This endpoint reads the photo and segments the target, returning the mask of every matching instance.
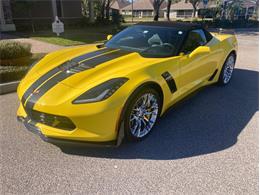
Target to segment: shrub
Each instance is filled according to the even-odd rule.
[[[0,83],[2,83],[14,81],[21,80],[29,69],[31,64],[37,61],[42,58],[45,54],[43,53],[37,53],[39,54],[35,54],[30,57],[26,64],[21,64],[19,63],[11,65],[9,64],[0,64]]]
[[[237,20],[232,20],[234,21],[228,20],[215,19],[213,20],[205,19],[203,20],[193,19],[190,21],[183,21],[185,22],[190,22],[203,25],[204,27],[215,28],[223,28],[227,29],[240,28],[258,28],[259,24],[259,21],[255,20],[247,20],[243,19]],[[183,20],[176,20],[178,21],[182,21]]]
[[[2,40],[4,41],[0,41],[0,59],[4,60],[9,59],[15,59],[24,57],[29,56],[31,56],[31,45],[27,43],[23,43],[12,41],[6,40]]]
[[[0,66],[0,83],[10,82],[20,80],[22,79],[28,70],[30,68],[27,66],[18,67],[16,66]]]
[[[193,18],[192,21],[193,22],[195,23],[199,21],[198,18]]]

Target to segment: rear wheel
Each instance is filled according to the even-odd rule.
[[[130,101],[130,104],[128,105],[125,117],[125,131],[127,139],[131,141],[139,141],[143,139],[150,133],[156,122],[160,113],[161,109],[161,102],[160,97],[157,91],[153,89],[143,89],[135,95],[133,97]]]
[[[219,84],[224,86],[225,85],[229,83],[232,77],[235,65],[236,58],[235,53],[234,55],[233,53],[229,55],[224,64],[221,71],[218,82]]]

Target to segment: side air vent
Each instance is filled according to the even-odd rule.
[[[177,91],[177,89],[176,84],[173,78],[169,72],[164,72],[162,75],[162,76],[165,80],[172,94],[173,93]]]
[[[215,77],[218,71],[218,69],[216,69],[209,79],[208,81],[212,81]]]

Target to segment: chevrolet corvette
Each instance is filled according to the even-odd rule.
[[[17,113],[17,119],[25,124],[27,129],[37,134],[45,141],[56,144],[65,144],[69,143],[84,144],[119,145],[123,139],[131,141],[139,141],[148,136],[161,115],[174,104],[201,87],[215,83],[222,86],[227,85],[231,80],[237,56],[237,41],[234,35],[215,33],[210,33],[200,25],[188,23],[162,22],[142,22],[125,29],[114,36],[109,35],[106,42],[97,44],[84,45],[62,49],[48,54],[39,61],[33,64],[27,74],[20,83],[17,90],[20,103]]]

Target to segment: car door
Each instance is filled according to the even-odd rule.
[[[181,50],[181,56],[179,65],[180,71],[180,83],[179,81],[180,89],[180,93],[182,94],[193,89],[200,85],[200,84],[211,76],[214,72],[216,67],[216,63],[212,61],[211,47],[208,43],[209,41],[206,36],[203,29],[196,29],[189,32],[185,42]]]

